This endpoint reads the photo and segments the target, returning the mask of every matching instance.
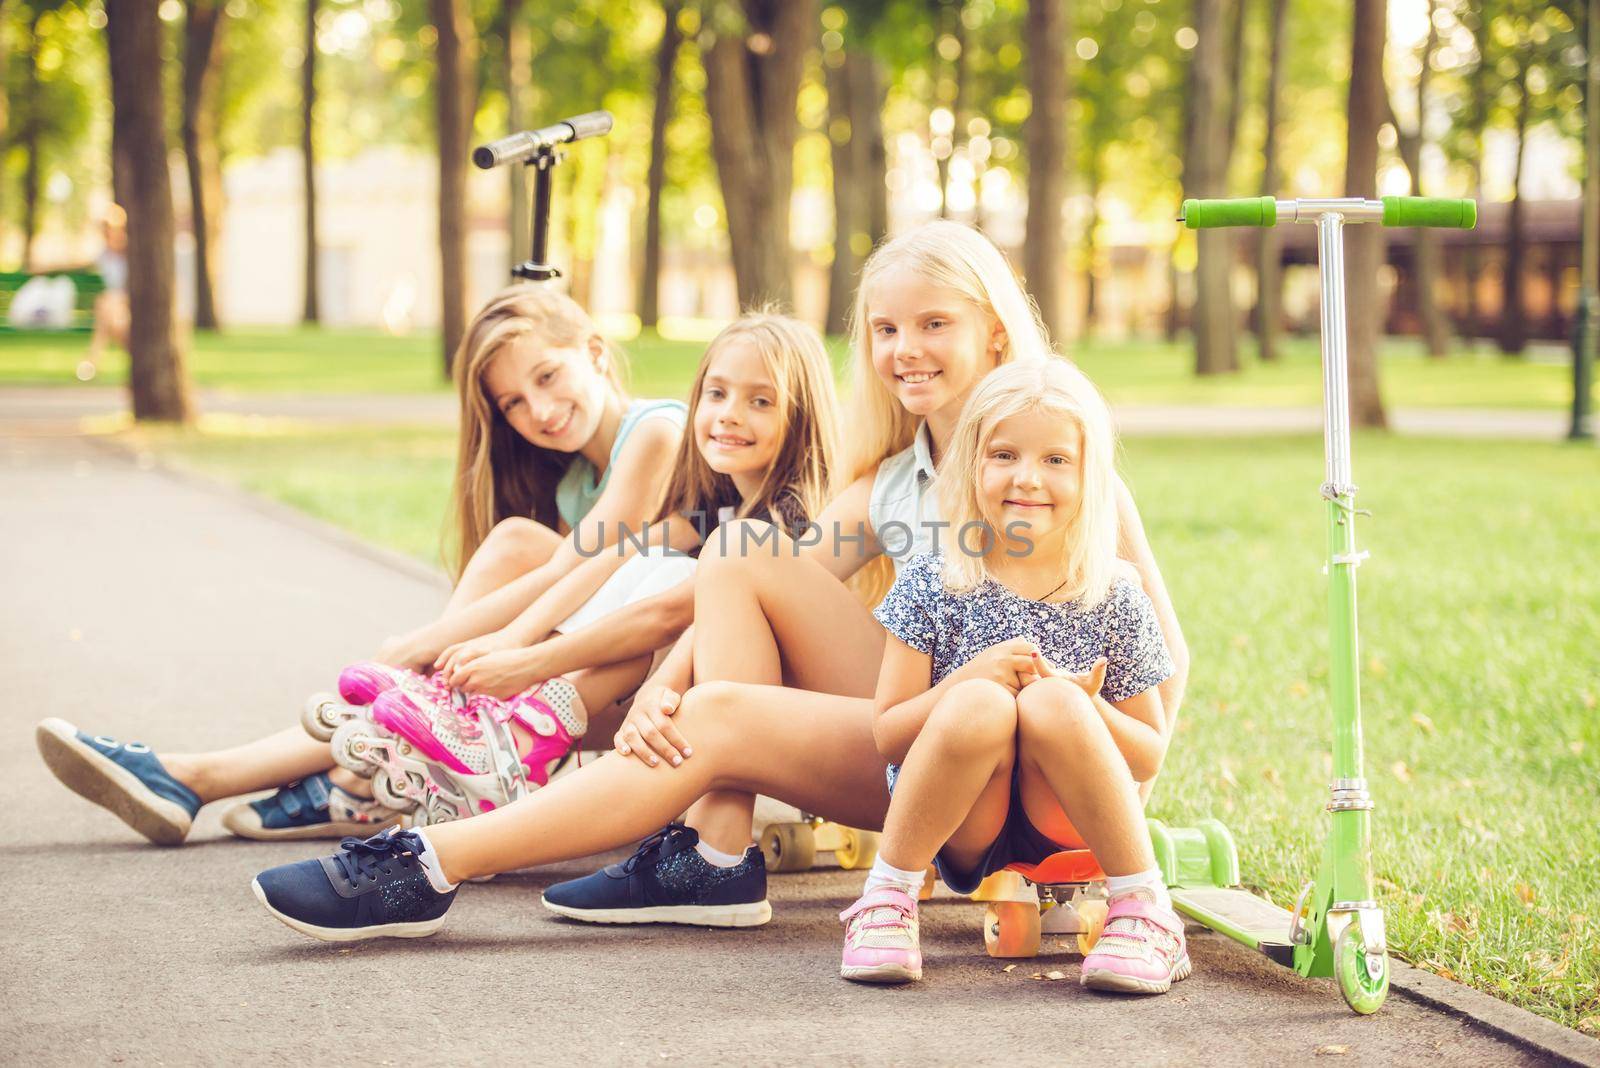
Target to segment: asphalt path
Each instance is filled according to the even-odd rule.
[[[839,912],[859,891],[860,875],[824,868],[772,880],[773,923],[746,931],[591,927],[550,917],[537,900],[548,883],[594,869],[593,858],[465,887],[444,931],[432,939],[338,947],[309,941],[278,924],[253,899],[248,880],[263,867],[328,851],[322,843],[263,844],[234,840],[220,827],[218,805],[203,811],[186,847],[161,850],[57,784],[36,754],[31,731],[47,715],[164,750],[221,747],[285,725],[308,692],[327,687],[339,667],[442,604],[440,584],[228,493],[148,467],[86,440],[0,422],[0,670],[12,696],[0,714],[0,901],[5,915],[0,957],[0,1062],[19,1064],[453,1063],[598,1064],[1280,1064],[1326,1056],[1334,1063],[1539,1063],[1539,1057],[1395,995],[1376,1017],[1355,1017],[1327,981],[1304,981],[1213,935],[1192,938],[1195,976],[1161,999],[1093,996],[1076,985],[1079,957],[1058,948],[1009,972],[982,953],[979,906],[943,897],[923,909],[927,980],[899,990],[855,986],[838,980]]]

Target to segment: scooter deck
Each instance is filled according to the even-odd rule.
[[[1244,889],[1232,888],[1172,886],[1170,892],[1175,908],[1205,926],[1258,949],[1275,959],[1293,953],[1289,939],[1292,919],[1290,912]]]

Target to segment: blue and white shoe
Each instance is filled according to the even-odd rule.
[[[59,718],[49,718],[36,726],[36,744],[46,764],[62,783],[81,796],[108,810],[155,844],[182,845],[203,802],[195,792],[172,776],[148,747],[140,743],[121,743],[106,736],[91,736]]]
[[[396,831],[364,839],[346,838],[335,855],[272,868],[257,875],[251,889],[269,912],[290,928],[320,940],[346,942],[381,937],[423,937],[437,932],[456,894],[454,887],[445,893],[435,889],[420,858],[427,845],[417,831]]]
[[[682,824],[672,823],[644,841],[630,858],[585,877],[553,885],[542,896],[542,903],[556,915],[593,923],[670,923],[720,927],[760,926],[771,919],[771,908],[766,895],[766,868],[760,849],[751,845],[738,865],[725,868],[709,864],[696,850],[698,832]]]
[[[348,836],[367,837],[398,824],[402,814],[369,798],[360,798],[332,784],[326,772],[287,785],[265,799],[235,804],[224,813],[222,822],[229,831],[240,837],[256,840],[338,839]]]

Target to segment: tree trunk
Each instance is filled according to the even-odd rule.
[[[661,262],[661,199],[664,183],[667,148],[666,135],[673,108],[672,92],[674,67],[682,41],[678,18],[682,5],[678,0],[670,0],[664,5],[665,24],[657,52],[655,91],[652,117],[643,256],[638,303],[641,325],[655,328],[659,318],[659,286]]]
[[[1066,108],[1069,90],[1065,49],[1069,26],[1064,0],[1028,0],[1026,19],[1028,69],[1027,78],[1033,106],[1024,128],[1028,165],[1028,203],[1023,254],[1023,273],[1052,339],[1058,344],[1065,338],[1063,261],[1065,253],[1062,213],[1066,190],[1067,146]]]
[[[463,0],[430,0],[432,20],[437,34],[435,102],[439,157],[438,224],[440,247],[441,288],[442,366],[448,378],[455,352],[465,330],[467,290],[466,237],[466,170],[473,113],[475,109],[476,33]]]
[[[1222,32],[1239,0],[1194,0],[1193,19],[1199,37],[1192,54],[1192,118],[1185,155],[1185,197],[1218,197],[1226,195],[1229,92],[1227,87],[1228,51]],[[1234,246],[1229,230],[1196,230],[1197,252],[1195,305],[1192,318],[1198,376],[1237,372],[1238,368],[1231,280]]]
[[[185,155],[195,251],[195,328],[207,330],[218,330],[215,294],[216,247],[221,217],[221,181],[217,139],[217,75],[215,63],[219,32],[226,14],[223,6],[213,0],[187,0],[184,42],[181,133]]]
[[[23,231],[22,270],[30,274],[34,268],[32,250],[37,231],[37,217],[40,179],[39,50],[38,27],[41,13],[36,11],[29,21],[26,83],[28,88],[20,137],[25,156],[23,179]]]
[[[316,208],[317,202],[315,172],[314,129],[316,50],[316,25],[319,0],[306,0],[304,55],[302,66],[302,118],[301,129],[304,238],[304,264],[303,271],[304,289],[302,322],[311,325],[320,324]]]
[[[887,101],[887,79],[882,61],[864,47],[847,54],[847,68],[852,78],[850,95],[852,143],[859,155],[866,208],[865,227],[866,236],[865,249],[858,247],[854,250],[861,259],[886,238],[888,230],[887,181],[887,153],[882,118]]]
[[[1087,154],[1088,164],[1087,172],[1088,182],[1089,212],[1084,239],[1085,271],[1085,292],[1082,333],[1085,338],[1093,336],[1096,330],[1098,315],[1098,291],[1096,270],[1097,248],[1097,230],[1099,221],[1098,198],[1101,186],[1099,146],[1093,146]]]
[[[127,245],[130,324],[128,343],[133,414],[137,420],[188,421],[192,412],[184,358],[175,334],[174,297],[175,286],[174,217],[168,166],[162,70],[162,26],[157,13],[160,0],[119,0],[107,6],[107,37],[112,79],[113,119],[119,141],[127,147]]]
[[[1256,253],[1257,292],[1253,319],[1257,338],[1259,358],[1266,363],[1279,359],[1278,342],[1281,324],[1281,238],[1276,227],[1265,227],[1258,230]],[[1270,0],[1270,38],[1269,61],[1264,107],[1265,127],[1261,196],[1276,196],[1280,194],[1278,168],[1279,134],[1278,127],[1284,80],[1284,57],[1287,47],[1287,18],[1288,0]]]
[[[0,131],[10,130],[10,114],[9,99],[6,89],[8,81],[9,50],[0,46]],[[12,0],[0,0],[0,26],[4,26],[9,17]],[[3,206],[4,183],[0,181],[0,241],[3,241],[4,221],[7,216]]]
[[[833,176],[832,188],[835,213],[834,257],[830,270],[829,297],[824,327],[829,334],[843,334],[847,328],[857,276],[863,259],[885,234],[887,209],[884,148],[879,116],[883,105],[881,76],[877,60],[857,42],[824,61],[829,99]]]
[[[1530,108],[1528,74],[1531,64],[1524,62],[1519,73],[1520,97],[1516,113],[1517,146],[1512,198],[1508,208],[1506,254],[1502,277],[1503,301],[1500,320],[1499,347],[1504,355],[1521,355],[1526,347],[1526,327],[1523,303],[1523,288],[1525,241],[1522,225],[1523,208],[1521,191]]]
[[[724,203],[739,302],[748,307],[769,300],[788,302],[792,297],[789,228],[794,146],[797,128],[796,105],[805,56],[815,35],[816,0],[741,0],[745,33],[722,31],[707,36],[702,55],[706,76],[706,105],[711,124],[712,146]]]
[[[525,17],[523,0],[505,0],[503,10],[505,24],[506,58],[505,81],[508,132],[518,132],[529,126],[527,104],[531,85],[532,59],[531,30]],[[510,252],[512,268],[529,259],[531,252],[531,205],[526,166],[508,166],[511,201],[510,223],[511,229]]]
[[[1448,354],[1449,328],[1437,298],[1437,281],[1439,270],[1438,234],[1432,229],[1424,227],[1410,231],[1413,249],[1412,280],[1421,332],[1429,357],[1440,358]],[[1426,112],[1431,59],[1437,44],[1437,32],[1431,20],[1436,1],[1429,4],[1429,31],[1420,54],[1421,69],[1416,90],[1417,125],[1408,131],[1390,109],[1389,120],[1396,131],[1399,151],[1410,176],[1410,196],[1422,196],[1421,159],[1425,141],[1424,119]]]
[[[1346,268],[1345,277],[1351,418],[1357,427],[1386,427],[1377,371],[1377,349],[1383,316],[1379,304],[1378,278],[1385,254],[1380,226],[1364,224],[1345,228]],[[1351,73],[1347,112],[1347,150],[1345,196],[1375,198],[1377,190],[1378,134],[1388,108],[1382,68],[1386,31],[1386,0],[1354,0]]]

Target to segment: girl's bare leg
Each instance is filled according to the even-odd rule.
[[[160,760],[171,774],[207,802],[280,786],[335,767],[328,743],[313,740],[297,725],[234,748],[207,753],[160,755]],[[367,792],[359,786],[351,792]]]
[[[803,690],[854,697],[871,697],[881,663],[884,633],[855,595],[816,562],[796,555],[791,541],[781,535],[775,552],[763,546],[741,555],[719,555],[725,546],[736,552],[743,539],[735,534],[709,542],[695,579],[696,612],[694,669],[696,681],[719,680],[790,686]],[[742,853],[748,845],[755,796],[742,792],[713,792],[690,809],[687,819],[707,844],[726,853]]]
[[[1062,678],[1045,678],[1026,687],[1017,698],[1019,791],[1026,815],[1038,830],[1060,843],[1084,842],[1091,850],[1108,876],[1134,875],[1156,867],[1137,784],[1093,704],[1081,688]]]
[[[441,616],[447,616],[548,561],[562,541],[561,535],[530,519],[511,518],[497,524],[468,562]]]
[[[613,753],[516,802],[474,818],[428,828],[427,834],[450,881],[586,856],[634,842],[660,828],[707,791],[719,789],[767,794],[831,819],[860,827],[880,827],[888,802],[881,761],[872,742],[870,701],[773,687],[714,683],[695,687],[684,698],[676,717],[679,729],[694,748],[694,755],[676,768],[664,763],[653,767]]]
[[[1011,781],[1016,749],[1017,701],[1006,689],[988,680],[970,680],[954,686],[938,701],[906,757],[886,819],[880,852],[888,864],[909,872],[926,868],[941,851],[964,871],[977,865],[1003,829],[1010,805]]]

